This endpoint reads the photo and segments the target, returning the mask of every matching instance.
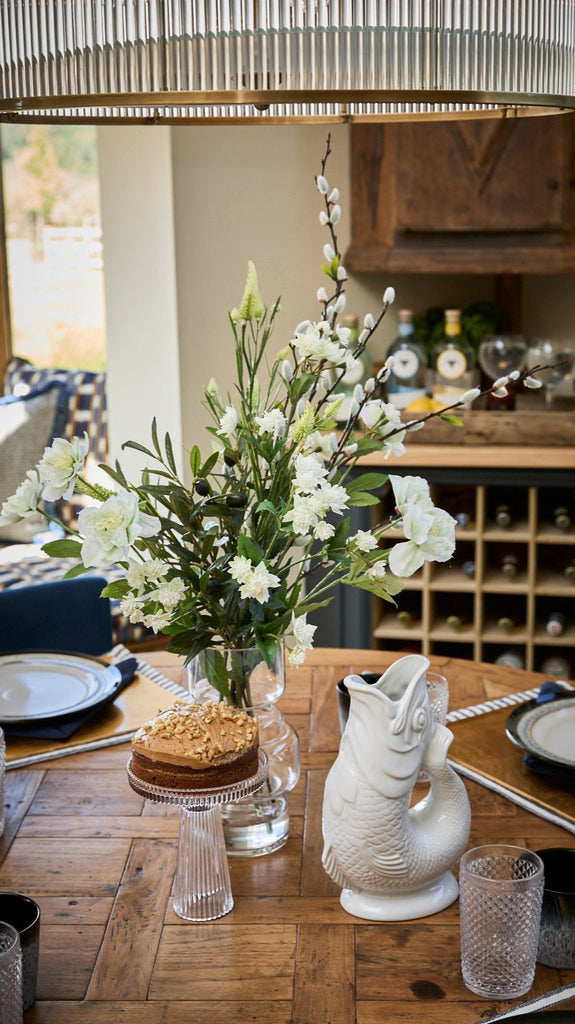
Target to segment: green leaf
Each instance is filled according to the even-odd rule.
[[[177,468],[173,452],[173,447],[170,435],[166,432],[165,439],[165,444],[166,456],[168,464],[174,475],[177,476]]]
[[[348,502],[349,506],[362,507],[380,504],[379,503],[380,499],[376,496],[369,493],[360,491],[361,492],[353,492],[348,498]]]
[[[439,417],[440,419],[449,424],[455,426],[462,426],[463,422],[460,417],[454,414],[448,413],[440,414]]]
[[[161,458],[161,450],[158,437],[157,428],[157,421],[155,416],[152,421],[151,430],[151,434],[153,443],[156,451],[159,457]]]
[[[294,379],[289,386],[289,391],[290,397],[294,403],[312,386],[316,379],[314,375],[310,374],[303,374],[302,376]]]
[[[256,635],[256,645],[265,661],[268,668],[272,669],[273,667],[277,652],[277,642],[274,638],[261,635]]]
[[[230,694],[228,673],[224,656],[219,650],[213,650],[203,655],[200,655],[200,663],[211,686],[219,693],[228,700]]]
[[[201,467],[198,475],[203,478],[209,475],[216,464],[218,460],[219,456],[219,452],[212,453]]]
[[[62,579],[70,579],[78,577],[84,574],[89,571],[87,567],[80,563],[72,567],[63,575]]]
[[[249,558],[253,564],[257,564],[263,560],[264,554],[263,550],[250,538],[243,534],[238,535],[237,547],[237,551],[239,555]]]
[[[129,585],[127,580],[123,579],[113,581],[106,585],[102,592],[101,596],[117,599],[121,599],[125,597],[129,591]]]
[[[116,463],[116,467],[115,469],[105,464],[101,464],[100,468],[117,483],[124,487],[126,486],[126,481],[123,473],[118,463]]]
[[[272,502],[266,499],[259,502],[255,508],[255,512],[267,511],[273,514],[277,518],[279,514],[277,509]]]
[[[127,448],[131,449],[136,450],[147,455],[155,460],[157,456],[151,450],[137,442],[133,441],[127,441],[122,444],[122,450]]]
[[[350,531],[350,521],[349,517],[345,517],[338,526],[333,536],[330,540],[328,546],[328,551],[331,551],[331,549],[340,548],[344,546]]]
[[[69,539],[62,539],[49,542],[42,546],[42,550],[52,557],[61,558],[80,558],[82,545],[77,541]]]
[[[368,472],[354,478],[345,485],[348,493],[358,490],[367,491],[382,487],[388,482],[388,475],[375,472]]]
[[[196,444],[191,448],[189,459],[191,472],[193,477],[196,478],[198,475],[201,463],[201,454],[200,450]]]

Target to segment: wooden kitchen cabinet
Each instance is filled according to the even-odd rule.
[[[369,272],[522,274],[574,272],[575,266],[575,114],[565,114],[547,117],[515,118],[438,123],[418,123],[352,126],[351,133],[352,240],[344,260],[349,270]]]

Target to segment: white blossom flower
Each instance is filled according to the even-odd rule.
[[[328,459],[338,449],[338,443],[336,434],[332,432],[327,434],[319,431],[314,431],[304,440],[304,447],[307,452],[319,452]]]
[[[286,417],[279,408],[275,408],[265,412],[260,416],[255,416],[255,421],[258,426],[258,431],[260,434],[269,433],[273,434],[273,439],[276,440],[284,436],[286,428]]]
[[[384,414],[384,402],[380,399],[376,399],[366,402],[359,414],[361,421],[368,430],[372,430],[378,425]]]
[[[288,657],[291,667],[295,668],[299,668],[303,663],[306,659],[306,653],[302,648],[296,647],[289,651]]]
[[[295,460],[295,487],[299,492],[308,493],[312,492],[327,475],[327,470],[322,459],[313,454],[305,455],[300,453]]]
[[[481,389],[477,387],[468,390],[460,396],[459,402],[463,404],[469,404],[478,398],[481,393]]]
[[[130,560],[126,574],[126,578],[130,588],[138,594],[142,592],[144,587],[146,576],[144,563]]]
[[[146,579],[152,581],[156,581],[161,579],[166,576],[168,570],[168,566],[158,558],[151,558],[143,563],[145,572]]]
[[[37,467],[38,473],[43,485],[43,497],[50,502],[63,498],[67,500],[72,496],[78,476],[82,473],[89,446],[88,436],[85,432],[83,439],[75,437],[70,441],[60,438],[56,438],[51,446],[45,448],[44,453]]]
[[[310,496],[295,493],[293,501],[293,508],[287,511],[283,518],[285,522],[291,522],[295,535],[307,535],[316,525],[318,521],[318,516],[313,504]]]
[[[369,531],[358,530],[357,533],[348,539],[348,544],[354,544],[360,551],[367,552],[377,548],[378,543],[376,537]]]
[[[162,631],[170,625],[171,617],[169,614],[162,612],[155,612],[155,613],[144,615],[141,621],[147,628],[151,628],[155,634]]]
[[[318,496],[318,500],[325,513],[329,511],[340,514],[348,507],[348,495],[346,489],[341,485],[327,484],[321,488]]]
[[[238,416],[237,412],[233,406],[226,406],[225,412],[220,419],[218,434],[230,437],[232,437],[238,424]]]
[[[239,596],[243,599],[253,599],[262,604],[266,603],[269,599],[269,590],[280,585],[281,581],[279,577],[268,570],[264,562],[260,561],[251,571],[241,587]]]
[[[171,611],[183,600],[186,590],[186,584],[181,578],[176,577],[168,581],[162,582],[159,587],[148,595],[149,598],[158,601],[166,611]]]
[[[87,567],[104,568],[127,558],[130,548],[138,538],[149,538],[160,532],[161,524],[158,518],[139,511],[138,496],[132,492],[121,492],[108,498],[98,507],[85,508],[78,515],[79,532],[84,536],[81,552],[82,563]]]
[[[235,581],[241,584],[245,582],[253,568],[251,560],[244,556],[237,555],[229,562],[229,570],[230,574]]]
[[[127,616],[133,623],[142,621],[142,603],[138,596],[132,593],[128,593],[120,602],[120,609],[123,615]]]
[[[434,507],[431,500],[428,482],[423,478],[410,475],[402,476],[394,475],[390,475],[389,478],[394,494],[396,507],[401,514],[408,511],[410,507],[416,505],[421,505],[426,509]]]
[[[311,649],[313,642],[313,637],[317,627],[311,624],[308,624],[306,614],[299,616],[292,616],[292,633],[298,645],[305,649]]]
[[[335,525],[320,520],[315,527],[313,533],[314,538],[323,542],[330,539],[335,534]]]
[[[36,470],[29,470],[24,481],[18,487],[15,493],[3,502],[0,514],[0,526],[11,525],[36,513],[39,507],[42,497],[42,485]]]
[[[385,576],[387,572],[387,568],[386,564],[383,560],[379,560],[371,566],[367,571],[366,575],[373,579],[381,579]]]

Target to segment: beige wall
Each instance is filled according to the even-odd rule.
[[[286,343],[299,320],[317,315],[316,290],[322,283],[322,249],[329,236],[319,223],[320,198],[313,183],[324,153],[328,129],[324,126],[263,127],[109,128],[100,130],[110,374],[110,399],[114,447],[120,437],[146,437],[153,413],[177,437],[180,427],[186,449],[196,442],[209,451],[210,437],[202,430],[207,418],[201,406],[202,388],[213,375],[223,390],[233,384],[233,348],[227,313],[241,299],[248,260],[254,259],[264,300],[269,304],[281,295],[282,310],[271,347],[274,352]],[[409,307],[421,313],[430,306],[464,306],[475,299],[493,299],[492,277],[402,276],[356,275],[348,284],[348,312],[377,314],[386,285],[394,285],[398,298],[374,341],[373,356],[381,357],[395,335],[397,308]],[[530,334],[553,333],[575,336],[575,289],[569,276],[524,278],[524,330]],[[331,131],[333,152],[326,171],[330,184],[340,187],[343,215],[337,232],[344,252],[350,233],[349,128],[336,125]],[[126,402],[126,387],[130,387],[130,412]]]

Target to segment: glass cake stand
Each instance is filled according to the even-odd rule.
[[[131,770],[131,758],[127,767],[129,784],[134,791],[153,802],[174,804],[180,806],[180,826],[177,870],[174,887],[174,910],[182,919],[199,922],[212,920],[227,914],[234,906],[220,810],[220,805],[234,802],[254,793],[263,785],[267,774],[267,755],[260,748],[258,756],[258,769],[256,774],[240,782],[225,787],[196,790],[167,789],[142,781]]]

